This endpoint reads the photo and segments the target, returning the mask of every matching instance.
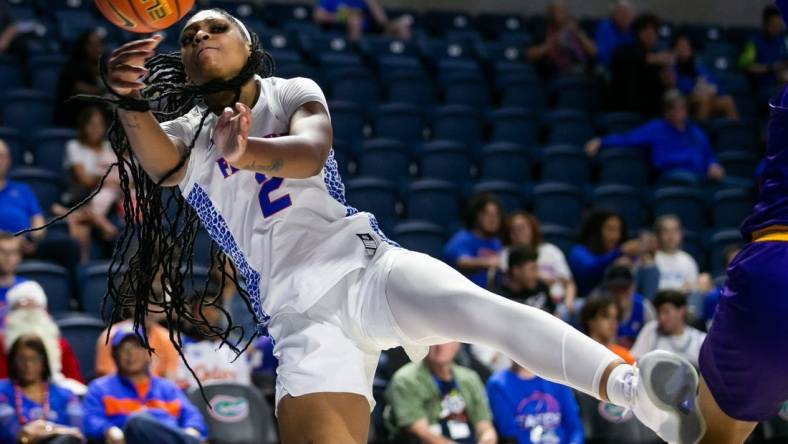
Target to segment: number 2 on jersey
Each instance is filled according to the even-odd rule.
[[[271,200],[270,193],[280,188],[285,179],[277,177],[268,178],[263,174],[257,173],[255,177],[257,181],[261,186],[258,197],[263,217],[267,218],[291,206],[292,202],[289,194],[283,196],[277,199]]]

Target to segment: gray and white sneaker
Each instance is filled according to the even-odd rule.
[[[614,384],[622,384],[621,392],[627,399],[627,404],[642,423],[656,432],[659,437],[671,444],[696,444],[705,434],[705,423],[696,403],[698,387],[698,375],[696,370],[686,359],[669,352],[657,350],[644,355],[633,370],[621,376]]]

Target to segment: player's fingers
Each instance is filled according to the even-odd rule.
[[[109,59],[108,63],[108,67],[112,68],[114,66],[118,64],[127,64],[138,65],[142,63],[146,59],[154,55],[155,53],[149,50],[131,50],[115,55]]]
[[[120,74],[133,74],[144,75],[148,74],[149,70],[142,66],[138,66],[126,64],[121,64],[114,66],[113,71]]]
[[[108,79],[108,83],[111,87],[116,89],[123,88],[137,90],[144,88],[146,86],[144,82],[135,81],[137,82],[124,80],[119,78],[115,79]]]
[[[155,48],[161,41],[161,36],[157,35],[150,38],[137,40],[126,43],[117,48],[112,54],[123,52],[129,50],[143,49],[147,49],[151,50]]]

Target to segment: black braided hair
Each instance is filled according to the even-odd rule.
[[[147,336],[145,317],[151,313],[164,313],[168,326],[170,339],[192,375],[199,381],[183,355],[179,325],[192,324],[208,337],[217,338],[239,355],[253,342],[259,332],[245,332],[242,326],[233,324],[231,315],[223,306],[221,298],[227,279],[231,280],[255,321],[259,323],[250,298],[234,266],[211,241],[209,276],[213,270],[221,271],[218,285],[210,285],[210,278],[197,283],[193,261],[193,248],[199,225],[197,214],[179,193],[165,189],[160,185],[181,168],[189,157],[210,112],[203,100],[208,95],[228,91],[236,92],[232,104],[239,99],[241,87],[256,75],[271,77],[274,70],[273,58],[262,48],[257,34],[249,30],[250,55],[239,74],[229,80],[213,80],[202,85],[188,84],[180,52],[159,54],[146,61],[145,66],[149,71],[139,100],[118,96],[79,96],[80,99],[117,105],[108,134],[109,140],[118,160],[113,166],[117,166],[123,198],[124,226],[116,242],[108,273],[108,289],[101,306],[102,318],[108,323],[115,323],[130,314],[143,345],[152,352]],[[150,110],[160,123],[183,116],[196,106],[202,111],[200,125],[177,165],[157,182],[151,179],[134,156],[117,112],[117,108],[141,111]],[[87,204],[101,189],[112,167],[110,167],[95,190],[63,215],[52,220],[44,226],[18,233],[45,228]],[[210,324],[203,313],[203,307],[216,307],[225,319],[226,328]],[[237,26],[239,22],[227,12],[216,9]],[[106,70],[102,64],[102,78],[106,85]],[[200,305],[198,310],[192,309],[196,300]]]

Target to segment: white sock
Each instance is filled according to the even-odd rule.
[[[636,377],[626,377],[638,371],[633,365],[623,364],[614,368],[610,374],[606,386],[608,399],[614,404],[626,408],[630,408],[633,401],[631,394],[632,392],[630,387],[632,383],[636,383]]]

